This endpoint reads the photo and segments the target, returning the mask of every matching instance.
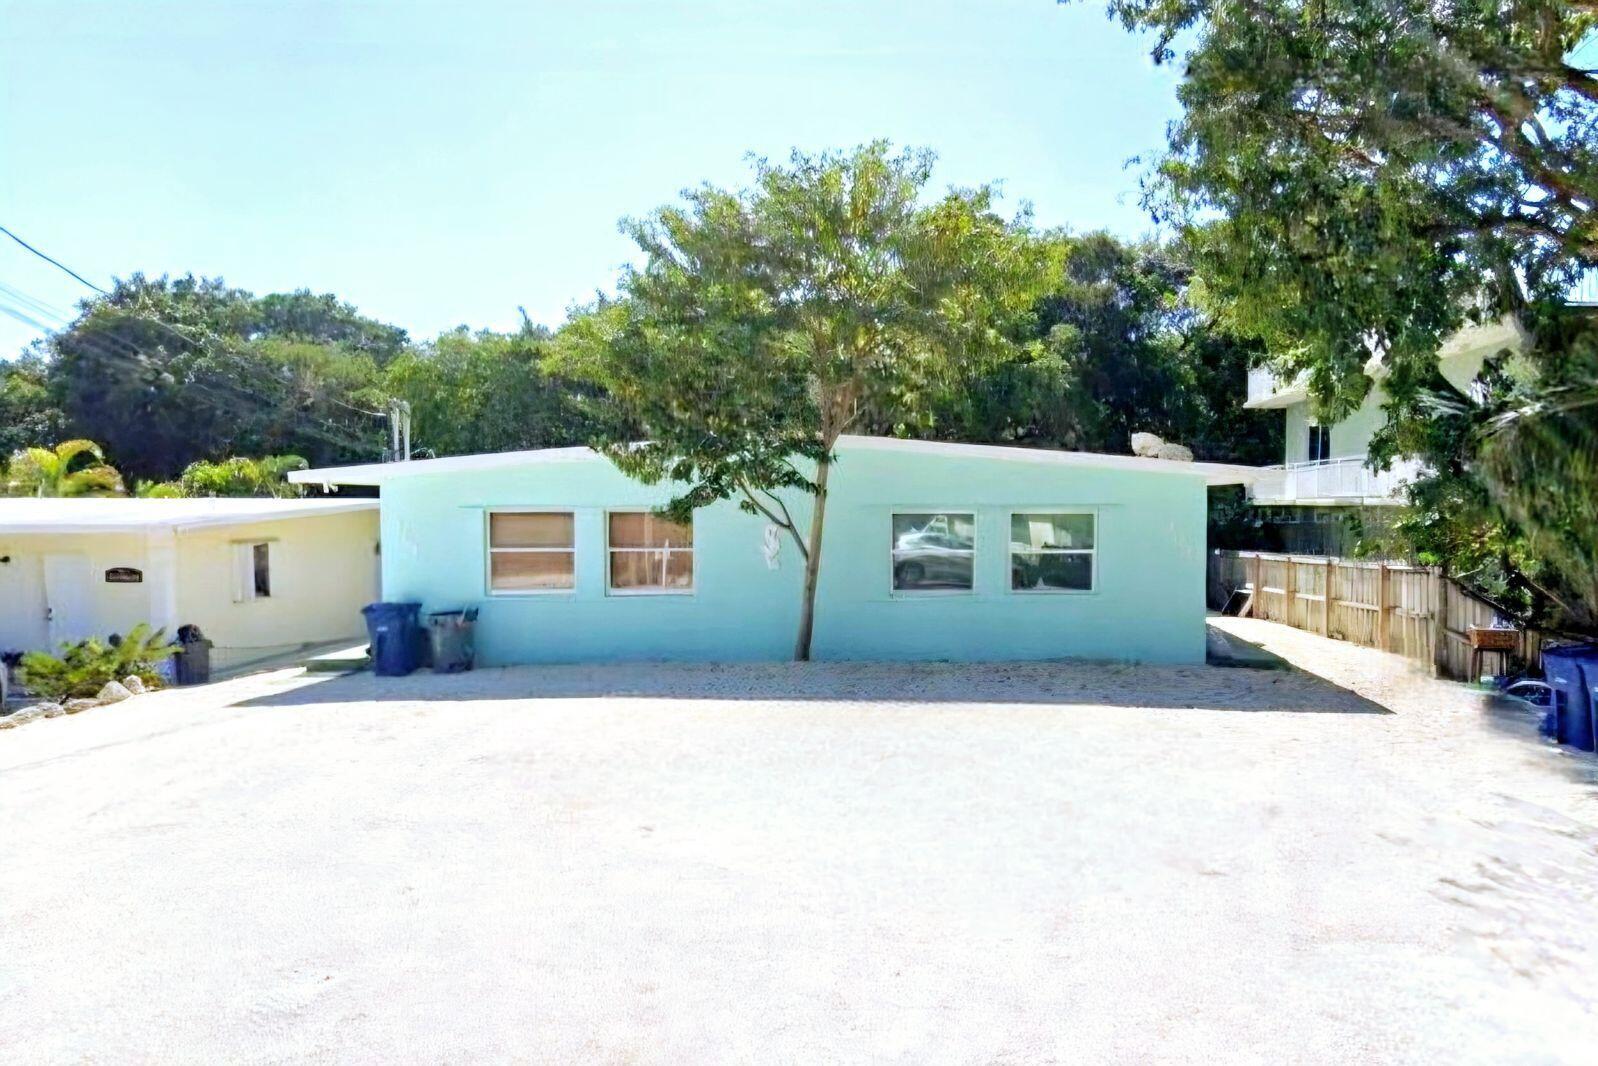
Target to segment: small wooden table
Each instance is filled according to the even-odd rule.
[[[1507,654],[1518,651],[1520,644],[1520,634],[1518,630],[1468,626],[1467,635],[1470,647],[1469,668],[1470,681],[1479,681],[1481,656],[1485,652],[1496,652],[1504,655],[1507,663]]]

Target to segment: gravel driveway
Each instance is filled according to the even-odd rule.
[[[1401,660],[1261,622],[1225,620],[1227,628],[1321,674],[1103,664],[529,668],[444,677],[311,679],[287,670],[0,731],[0,1055],[15,1062],[783,1062],[1018,1063],[1101,1061],[1593,1061],[1598,1025],[1598,763],[1540,743],[1530,718],[1410,672]]]

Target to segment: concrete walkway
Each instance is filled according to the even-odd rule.
[[[1412,673],[1401,660],[1259,621],[1225,619],[1228,631],[1316,672],[1073,664],[558,667],[391,679],[274,673],[149,697],[0,733],[0,1050],[13,1062],[955,1062],[1591,1062],[1598,1034],[1598,763],[1542,744],[1530,716],[1489,706],[1466,689]]]

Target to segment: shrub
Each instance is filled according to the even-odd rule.
[[[44,652],[29,652],[22,657],[19,680],[34,696],[57,701],[70,698],[95,696],[108,681],[123,679],[132,673],[151,686],[161,683],[155,667],[159,662],[175,653],[176,647],[168,643],[162,630],[152,630],[147,624],[139,623],[124,638],[103,642],[97,638],[62,645],[60,657]]]

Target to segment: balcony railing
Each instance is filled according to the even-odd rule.
[[[1404,485],[1414,480],[1420,469],[1420,463],[1400,460],[1387,470],[1378,472],[1367,467],[1362,456],[1265,468],[1253,485],[1250,494],[1254,502],[1262,504],[1291,503],[1394,503],[1402,501]]]

